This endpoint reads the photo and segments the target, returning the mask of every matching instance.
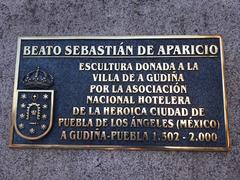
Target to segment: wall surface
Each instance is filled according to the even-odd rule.
[[[240,59],[239,55],[240,47],[240,4],[239,0],[190,1],[186,0],[178,1],[130,1],[126,0],[112,1],[103,0],[99,1],[67,1],[53,0],[49,1],[31,0],[0,0],[0,127],[0,179],[58,179],[178,179],[230,179],[234,180],[240,178],[240,81]],[[168,35],[172,34],[219,34],[223,35],[225,46],[225,67],[229,113],[229,119],[232,150],[227,153],[160,152],[150,151],[111,151],[89,150],[78,150],[16,149],[9,149],[8,145],[12,97],[14,78],[17,36],[65,35]]]

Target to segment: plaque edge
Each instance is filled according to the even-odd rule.
[[[138,35],[130,36],[132,35],[124,36],[19,36],[17,42],[17,49],[15,69],[13,99],[11,117],[11,121],[9,139],[8,148],[43,148],[50,149],[48,148],[61,149],[83,149],[88,150],[86,149],[93,150],[145,150],[168,151],[183,151],[206,152],[229,152],[232,148],[230,141],[230,134],[228,116],[228,109],[226,89],[225,74],[225,66],[224,62],[225,62],[224,56],[223,45],[223,36],[219,34],[213,35],[149,35],[151,36],[145,35]],[[147,146],[143,147],[139,146],[124,146],[102,145],[74,145],[44,144],[13,144],[14,122],[15,117],[16,119],[16,105],[17,91],[19,70],[20,62],[20,58],[21,44],[22,40],[29,40],[52,39],[172,39],[170,38],[181,39],[192,39],[196,38],[203,39],[213,38],[211,39],[217,38],[219,39],[221,67],[223,95],[224,113],[225,134],[226,142],[226,146],[218,147],[208,147],[178,146],[153,146],[155,147]]]

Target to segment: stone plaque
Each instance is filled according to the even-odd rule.
[[[68,148],[91,149],[170,150],[211,151],[228,151],[230,147],[227,114],[227,108],[224,75],[224,63],[222,38],[216,34],[211,36],[166,36],[76,37],[19,37],[18,44],[12,114],[12,123],[10,131],[10,147],[35,148]]]

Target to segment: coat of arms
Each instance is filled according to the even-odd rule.
[[[17,103],[16,112],[15,125],[15,129],[18,135],[25,139],[30,140],[37,140],[47,135],[50,130],[52,126],[53,116],[53,110],[54,90],[46,90],[53,85],[53,77],[49,74],[37,67],[37,69],[28,73],[23,79],[23,83],[27,90],[17,90]]]

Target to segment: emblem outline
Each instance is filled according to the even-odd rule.
[[[17,120],[16,116],[17,112],[16,110],[14,113],[14,117],[15,115],[14,122],[14,128],[17,134],[21,137],[27,140],[38,140],[42,138],[47,135],[50,131],[52,127],[53,123],[53,115],[54,99],[54,90],[17,90],[17,98],[18,96],[20,91],[21,92],[47,92],[51,93],[51,105],[50,116],[49,120],[50,120],[48,128],[44,133],[40,135],[35,137],[31,137],[24,135],[18,130],[16,122]],[[16,108],[18,103],[18,97],[14,103],[16,104]]]

